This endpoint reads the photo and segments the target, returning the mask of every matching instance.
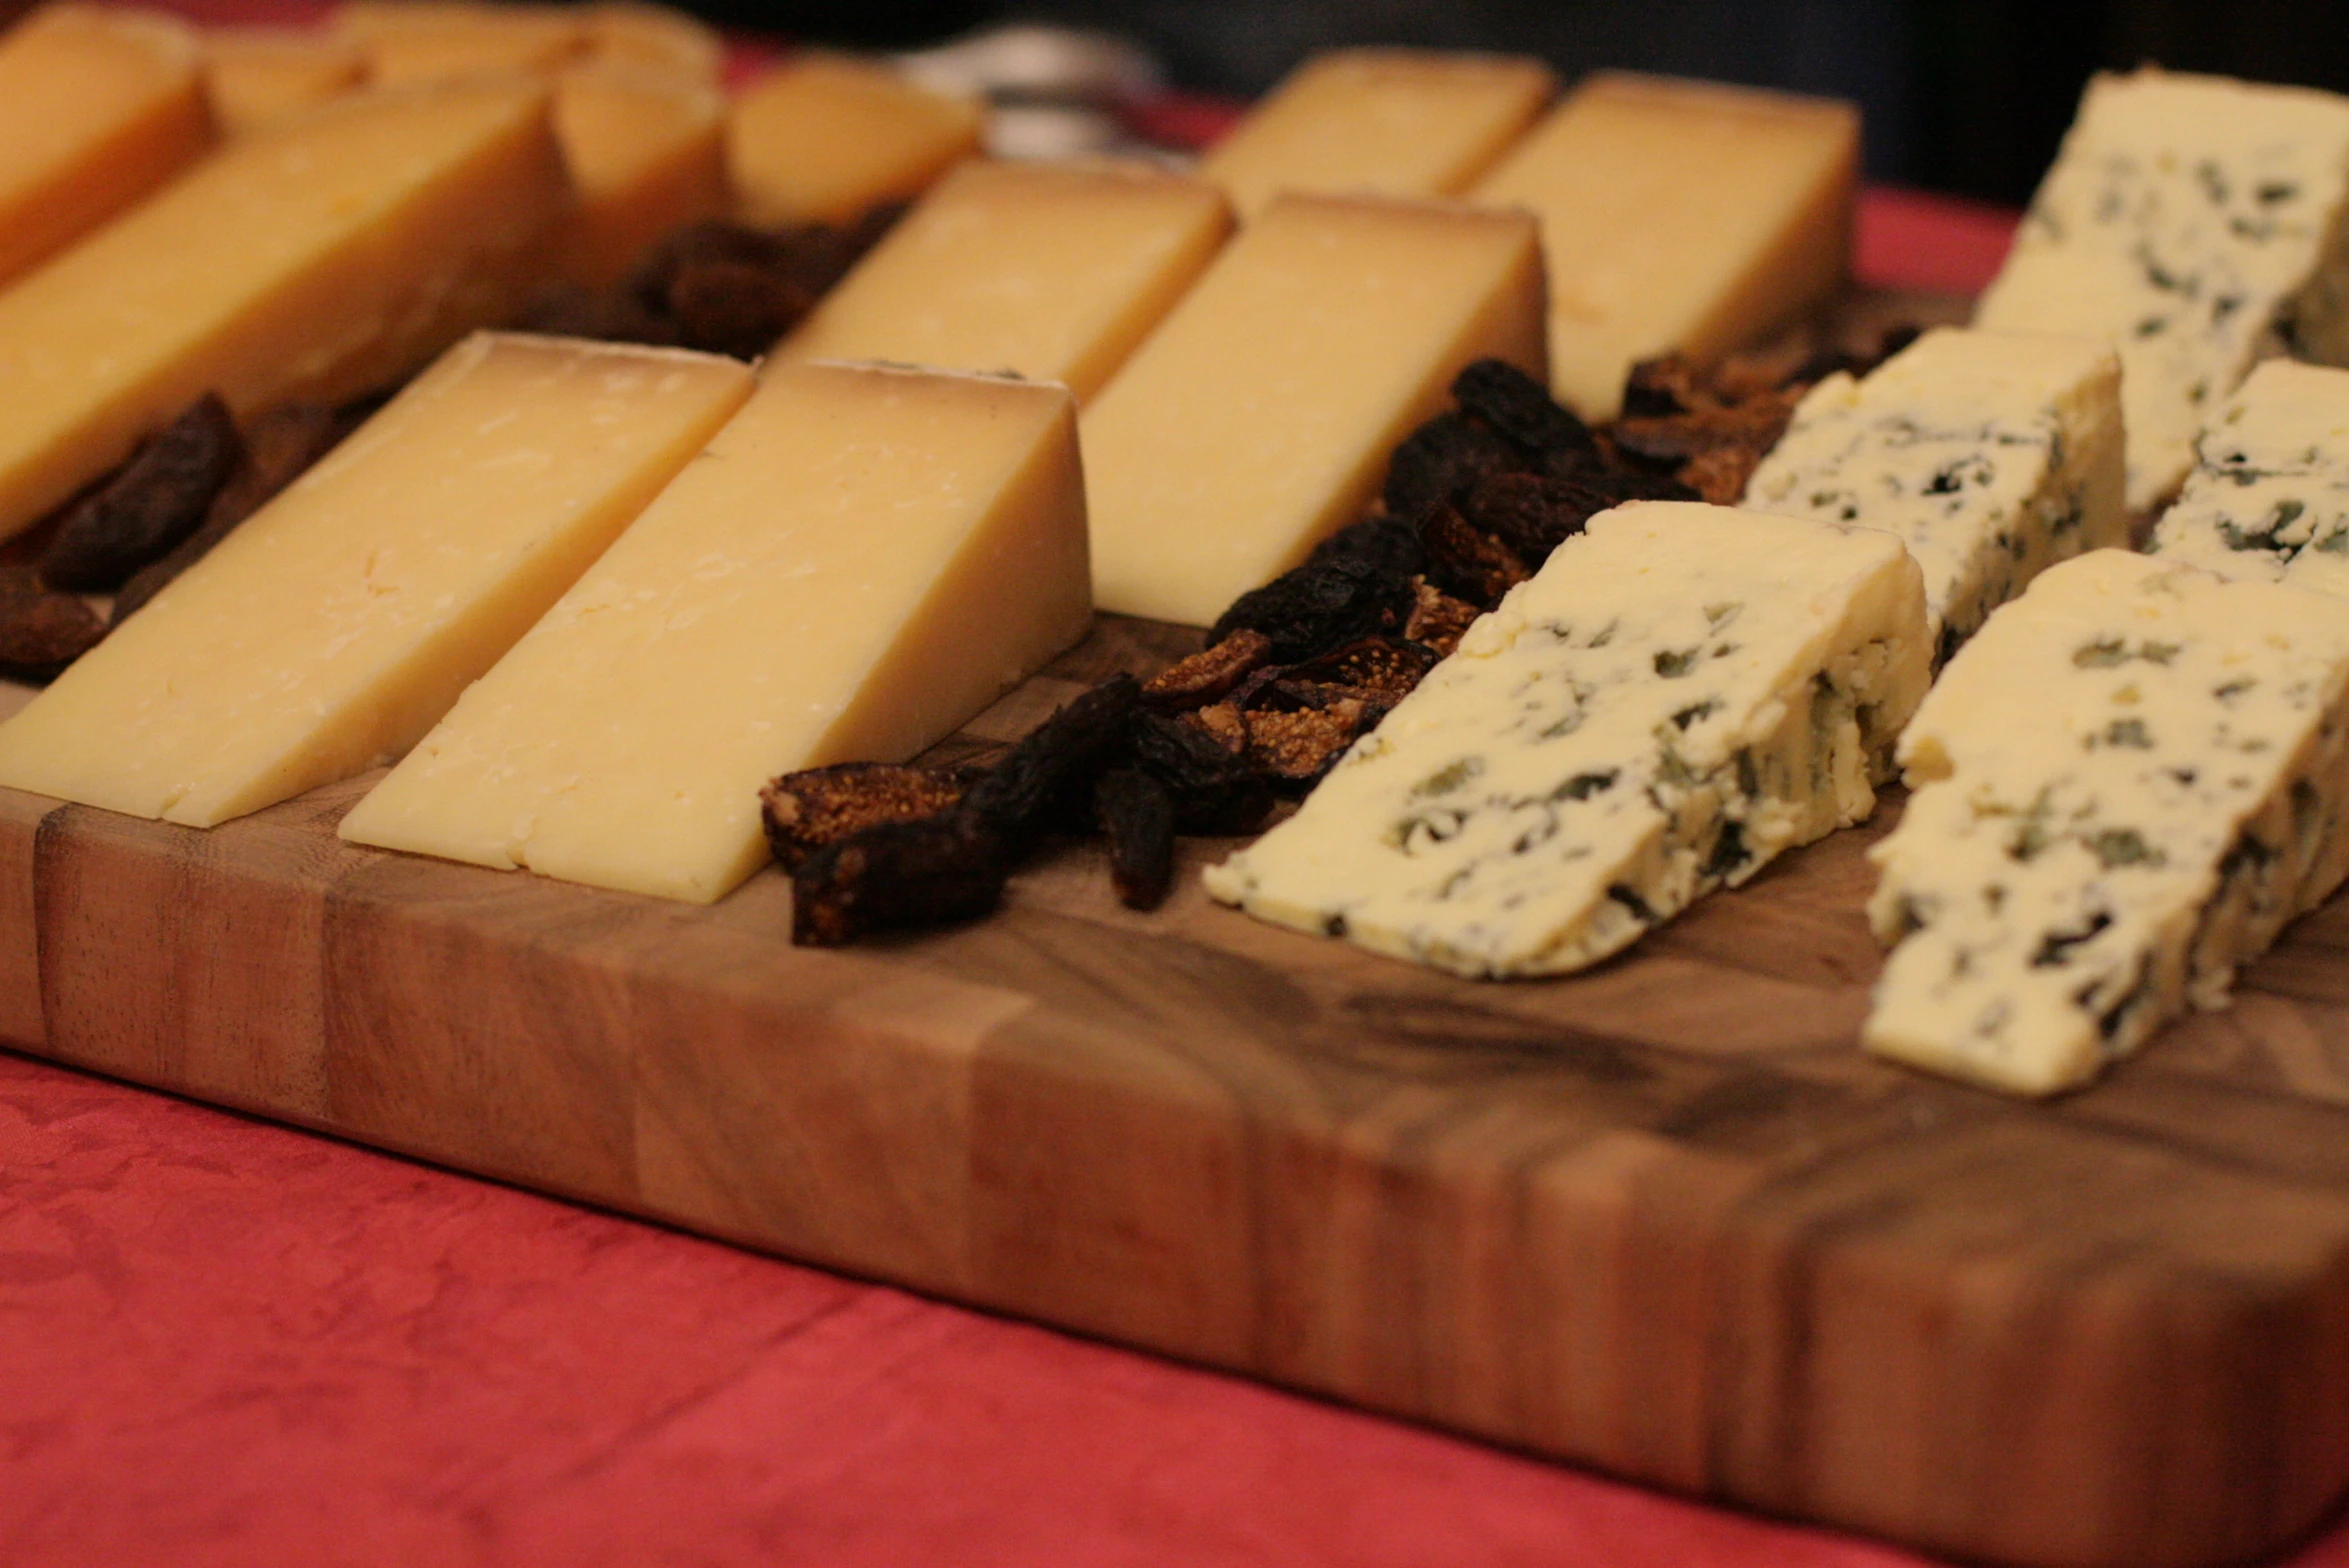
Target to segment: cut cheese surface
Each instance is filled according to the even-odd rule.
[[[1280,197],[1236,238],[1086,411],[1083,422],[1097,600],[1103,609],[1199,625],[1211,624],[1233,598],[1297,563],[1320,538],[1357,516],[1381,481],[1391,448],[1415,426],[1442,408],[1453,375],[1480,356],[1505,359],[1539,378],[1543,372],[1541,259],[1533,220],[1526,214],[1372,198]]]
[[[1064,389],[999,379],[809,363],[771,369],[755,397],[621,539],[340,825],[345,839],[701,903],[721,897],[767,858],[756,792],[775,773],[853,759],[906,759],[934,743],[1082,636],[1089,622],[1083,506],[1071,401]]]
[[[366,55],[370,80],[377,85],[414,85],[488,74],[549,70],[581,53],[587,46],[587,33],[580,7],[558,4],[525,4],[502,0],[346,0],[333,12],[333,30],[356,43]]]
[[[1230,209],[1214,187],[1137,165],[1052,166],[972,160],[946,176],[826,298],[780,351],[786,359],[869,359],[978,371],[1010,370],[1028,379],[1065,383],[1081,401],[1091,397],[1197,278],[1231,229]]]
[[[194,30],[163,14],[92,6],[53,4],[0,36],[0,284],[6,284],[145,196],[198,159],[213,142]]]
[[[1911,796],[1899,826],[1870,852],[1882,875],[1868,912],[1879,937],[1893,944],[1862,1037],[1872,1051],[2009,1092],[2044,1094],[2082,1084],[2188,1005],[2222,1003],[2235,969],[2338,884],[2349,861],[2344,792],[2349,776],[2349,625],[2337,600],[2283,586],[2226,582],[2182,563],[2106,549],[2052,567],[1998,614],[1944,671],[1899,744]]]
[[[753,225],[775,227],[809,222],[847,224],[877,204],[915,197],[951,165],[979,151],[985,114],[981,102],[939,93],[913,83],[885,66],[844,56],[812,53],[800,56],[751,85],[733,104],[729,118],[728,161],[735,183],[738,215]]]
[[[585,8],[583,19],[590,59],[663,71],[713,85],[719,81],[724,58],[724,45],[717,32],[686,12],[641,0],[602,0]]]
[[[1713,887],[1745,881],[1780,852],[1867,817],[1895,738],[1928,682],[1920,573],[1895,539],[1881,532],[1685,503],[1635,503],[1601,514],[1467,631],[1458,648],[1337,764],[1295,815],[1205,875],[1209,893],[1268,921],[1474,977],[1532,976],[1577,970],[1618,951]]]
[[[1885,529],[1902,539],[1923,570],[1937,666],[2045,566],[2088,549],[2129,544],[2130,525],[2124,502],[2119,363],[2102,341],[1942,329],[1928,333],[1860,381],[1840,372],[1821,381],[1801,402],[1785,435],[1754,472],[1743,499],[1746,507]]]
[[[0,531],[13,534],[122,459],[142,436],[210,389],[243,414],[293,397],[338,402],[389,384],[471,329],[509,314],[530,279],[531,253],[569,197],[543,88],[482,84],[346,96],[278,131],[238,140],[147,202],[0,295]]]
[[[728,201],[724,157],[724,97],[714,86],[665,70],[590,61],[566,66],[558,76],[553,121],[578,198],[559,235],[559,266],[565,278],[594,288],[619,282],[654,243],[691,221],[721,215]]]
[[[537,618],[750,394],[748,369],[728,359],[675,351],[485,333],[462,342],[310,471],[125,622],[0,730],[0,783],[143,816],[206,827],[361,771],[411,745]]]
[[[1859,149],[1859,116],[1849,104],[1712,84],[1603,73],[1588,78],[1471,191],[1481,205],[1525,207],[1539,215],[1549,272],[1551,375],[1556,396],[1589,420],[1614,418],[1630,365],[1674,349],[1705,362],[1737,347],[1831,297],[1845,277]]]
[[[1429,198],[1458,196],[1528,128],[1556,92],[1556,78],[1546,65],[1530,58],[1396,49],[1354,49],[1317,55],[1293,72],[1208,152],[1198,174],[1226,191],[1243,217],[1251,217],[1283,191]]]
[[[318,29],[239,27],[208,30],[203,36],[205,84],[216,120],[225,134],[242,135],[272,127],[361,85],[366,72],[366,58],[352,41]]]
[[[2272,359],[2258,366],[2198,439],[2196,464],[2176,504],[2162,515],[2150,549],[2168,559],[2188,562],[2233,580],[2277,582],[2349,598],[2349,372]]]
[[[2150,511],[2175,493],[2191,465],[2194,435],[2281,334],[2304,357],[2349,364],[2349,98],[2307,90],[2145,71],[2094,78],[1997,278],[1981,298],[1975,323],[1992,329],[2096,335],[2115,343],[2123,363],[2131,508]]]

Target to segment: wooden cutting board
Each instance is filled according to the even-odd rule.
[[[345,846],[332,828],[372,775],[204,833],[0,790],[0,1036],[44,1056],[1717,1499],[1858,1528],[1941,1551],[2039,1564],[2208,1564],[2246,1560],[2309,1529],[2349,1480],[2349,899],[2305,920],[2222,1013],[2186,1020],[2096,1088],[2051,1105],[2017,1104],[1864,1060],[1853,1042],[1879,956],[1862,920],[1867,846],[1896,813],[1785,858],[1741,893],[1713,898],[1618,961],[1566,982],[1469,983],[1263,926],[1183,889],[1155,915],[1120,909],[1091,848],[1068,844],[1023,875],[993,921],[839,952],[790,947],[787,881],[771,871],[708,910]],[[941,750],[956,755],[1004,740],[1112,669],[1153,670],[1196,635],[1117,620]]]

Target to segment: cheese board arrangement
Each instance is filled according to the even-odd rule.
[[[1363,51],[1311,63],[1190,172],[978,159],[984,114],[853,60],[803,58],[725,98],[708,35],[654,7],[348,3],[326,29],[263,41],[58,6],[0,38],[0,71],[74,69],[122,89],[39,175],[93,214],[0,266],[0,656],[27,679],[0,686],[0,1040],[55,1060],[1696,1494],[1974,1558],[2038,1565],[2243,1563],[2314,1528],[2349,1486],[2349,915],[2326,898],[2348,868],[2349,641],[2332,615],[2349,374],[2264,355],[2336,358],[2349,223],[2349,106],[2319,95],[2147,73],[2099,82],[1973,331],[1952,327],[1969,302],[1855,296],[1844,283],[1859,126],[1840,104],[1610,75],[1565,93],[1533,62]]]

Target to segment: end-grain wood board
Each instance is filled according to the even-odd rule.
[[[841,952],[790,947],[787,881],[771,870],[707,910],[353,847],[332,833],[371,775],[205,833],[0,790],[0,1035],[40,1055],[1691,1492],[1975,1557],[2135,1568],[2244,1561],[2312,1527],[2349,1478],[2349,899],[2312,916],[2248,975],[2232,1010],[2182,1022],[2098,1087],[2050,1105],[2014,1103],[1863,1059],[1854,1038],[1879,955],[1863,923],[1867,847],[1894,813],[1787,857],[1740,893],[1712,898],[1620,960],[1561,983],[1470,983],[1264,926],[1204,900],[1193,876],[1158,914],[1120,909],[1091,848],[1069,844],[1020,877],[994,920]],[[1106,620],[1090,642],[948,743],[950,753],[1002,741],[1111,669],[1152,670],[1196,635]]]

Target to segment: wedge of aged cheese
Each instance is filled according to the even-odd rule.
[[[394,382],[468,330],[508,315],[532,277],[536,248],[569,196],[543,89],[519,84],[468,84],[437,89],[355,94],[327,105],[281,132],[240,139],[158,195],[0,295],[0,536],[17,532],[123,458],[140,438],[209,389],[242,413],[296,397],[336,403]]]
[[[719,81],[724,59],[724,45],[716,31],[684,11],[636,0],[602,0],[585,8],[583,17],[590,59],[659,70],[714,85]]]
[[[673,71],[589,60],[564,67],[557,77],[554,124],[578,198],[559,233],[559,269],[567,279],[595,288],[619,282],[654,243],[684,224],[724,213],[728,200],[724,154],[724,97],[716,87]]]
[[[1880,527],[1900,537],[1924,570],[1928,627],[1937,666],[2041,569],[2086,549],[2126,545],[2119,361],[2102,341],[1944,329],[1930,332],[1861,381],[1840,373],[1823,380],[1803,399],[1787,432],[1748,481],[1745,507]]]
[[[949,174],[831,292],[780,350],[785,359],[871,359],[980,371],[1009,370],[1029,379],[1062,382],[1082,401],[1092,396],[1198,277],[1232,228],[1228,205],[1215,187],[1136,164],[1047,165],[971,160]]]
[[[206,827],[361,771],[410,747],[569,585],[750,394],[750,371],[733,360],[666,350],[483,333],[459,344],[318,465],[161,592],[0,730],[0,783],[138,815]]]
[[[519,71],[546,71],[580,54],[589,44],[582,8],[566,4],[529,4],[503,0],[345,0],[333,12],[332,29],[357,44],[367,56],[370,79],[378,85],[416,84]]]
[[[2198,439],[2198,460],[2178,501],[2160,518],[2150,549],[2168,559],[2187,562],[2240,581],[2279,582],[2349,598],[2349,372],[2273,359],[2257,367]]]
[[[1431,198],[1457,196],[1489,168],[1538,116],[1557,90],[1549,67],[1531,58],[1394,49],[1353,49],[1317,55],[1295,70],[1213,148],[1199,165],[1200,176],[1224,188],[1243,217],[1251,217],[1282,191]]]
[[[1549,271],[1551,384],[1559,398],[1590,420],[1614,417],[1631,364],[1672,349],[1708,361],[1830,298],[1845,276],[1859,148],[1859,116],[1849,104],[1711,84],[1603,73],[1588,78],[1473,189],[1472,200],[1489,206],[1522,205],[1540,216]]]
[[[978,151],[985,123],[981,101],[942,94],[915,84],[884,66],[840,55],[803,54],[752,85],[735,100],[729,117],[728,152],[739,217],[757,226],[815,223],[846,224],[877,204],[915,197],[953,164]]]
[[[1553,974],[1582,968],[1619,950],[1714,886],[1742,883],[1781,851],[1867,817],[1894,741],[1929,680],[1919,569],[1887,533],[1686,503],[1634,503],[1600,515],[1503,600],[1317,787],[1297,814],[1205,875],[1209,893],[1273,923],[1341,937],[1375,951],[1480,978]]]
[[[18,276],[142,198],[199,158],[213,142],[193,30],[163,14],[84,5],[52,5],[0,36],[0,285]]]
[[[354,42],[321,29],[234,27],[207,30],[202,39],[205,85],[215,118],[224,134],[243,135],[271,127],[360,86],[366,74],[366,58]]]
[[[2349,625],[2337,600],[2284,586],[2227,582],[2185,565],[2120,551],[2096,551],[2052,568],[1997,614],[1944,672],[1899,744],[1912,794],[1899,827],[1871,852],[1882,873],[1868,912],[1879,937],[1893,943],[1863,1036],[1871,1051],[2009,1092],[2045,1094],[2083,1083],[2188,1004],[2220,1005],[2238,965],[2263,950],[2290,919],[2321,900],[2349,870],[2349,834],[2341,830],[2349,757]]]
[[[1235,597],[1301,560],[1315,542],[1359,513],[1381,481],[1389,452],[1406,433],[1444,406],[1451,378],[1474,359],[1492,355],[1542,375],[1542,267],[1533,219],[1522,213],[1367,198],[1280,197],[1236,238],[1086,411],[1083,423],[1097,601],[1104,610],[1209,625]]]
[[[756,792],[772,774],[849,759],[907,759],[944,736],[1083,635],[1089,622],[1083,505],[1071,400],[1064,389],[1002,379],[807,363],[769,370],[757,395],[596,566],[340,825],[345,839],[503,868],[519,866],[571,880],[703,903],[721,897],[766,859]]]
[[[2175,493],[2191,463],[2194,434],[2279,336],[2306,357],[2349,364],[2349,98],[2307,90],[2146,71],[2094,78],[2003,269],[1979,303],[1975,324],[1995,329],[2096,335],[2114,341],[2123,359],[2131,508],[2148,511]]]

